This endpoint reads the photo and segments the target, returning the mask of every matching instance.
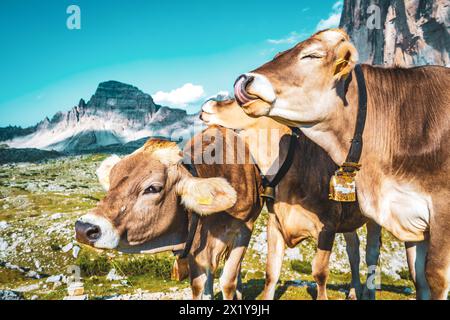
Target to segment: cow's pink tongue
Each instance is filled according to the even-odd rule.
[[[249,103],[254,101],[258,98],[250,96],[246,91],[246,88],[248,84],[253,80],[251,79],[250,79],[245,76],[240,76],[242,77],[239,77],[234,86],[235,97],[237,102],[240,104],[238,105],[244,106]]]

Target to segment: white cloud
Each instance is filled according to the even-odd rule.
[[[298,33],[294,31],[289,34],[289,36],[279,39],[268,39],[267,42],[271,44],[277,45],[284,44],[293,44],[299,42],[304,35]]]
[[[173,90],[169,92],[158,91],[152,96],[156,104],[166,104],[169,106],[173,106],[184,107],[188,105],[197,101],[205,95],[204,88],[200,85],[195,85],[191,83],[186,83],[181,87]]]
[[[320,21],[316,27],[317,31],[330,28],[335,28],[339,26],[339,24],[343,7],[343,2],[344,1],[340,0],[335,3],[334,4],[332,8],[332,12],[330,13],[328,18],[320,20]]]

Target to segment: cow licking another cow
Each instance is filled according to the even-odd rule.
[[[213,297],[213,275],[221,258],[226,260],[220,281],[224,299],[242,298],[240,287],[240,266],[256,220],[266,198],[270,214],[268,226],[268,259],[264,298],[272,299],[280,272],[285,246],[294,246],[307,237],[316,238],[319,248],[313,263],[313,275],[318,284],[318,298],[325,300],[329,258],[335,233],[344,232],[352,271],[352,291],[349,298],[360,298],[359,261],[359,241],[354,231],[368,221],[368,243],[366,261],[369,266],[377,265],[380,246],[380,225],[406,243],[409,267],[417,289],[417,298],[447,299],[450,273],[450,218],[449,214],[450,178],[450,115],[449,68],[425,67],[409,69],[386,69],[357,64],[357,52],[344,32],[336,28],[319,32],[250,73],[240,76],[235,83],[235,95],[239,108],[234,101],[209,101],[203,106],[202,118],[207,123],[241,130],[237,133],[228,129],[212,126],[189,141],[183,153],[174,142],[150,139],[141,149],[122,159],[115,157],[103,163],[98,173],[100,179],[108,190],[107,195],[91,213],[84,216],[76,223],[76,236],[79,241],[98,248],[151,253],[171,250],[188,259],[190,280],[194,299]],[[338,168],[339,174],[353,178],[357,200],[349,203],[330,200],[328,190],[330,179]],[[254,134],[253,129],[265,131],[275,129],[282,133],[278,138],[264,138],[270,152],[262,153],[248,141]],[[197,156],[211,155],[212,148],[214,156],[234,154],[224,162],[194,161]],[[365,287],[365,298],[374,298],[374,287]]]

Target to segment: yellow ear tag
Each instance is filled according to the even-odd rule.
[[[198,204],[203,205],[211,205],[213,201],[212,197],[201,197],[197,199]]]
[[[335,71],[334,73],[335,75],[339,73],[339,72],[343,70],[340,70],[338,71],[339,66],[340,66],[345,63],[349,63],[349,61],[345,59],[341,58],[337,60],[335,64]]]

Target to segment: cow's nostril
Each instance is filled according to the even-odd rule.
[[[202,120],[203,120],[203,112],[201,112],[199,116],[199,119]]]
[[[97,240],[101,237],[101,231],[100,227],[92,224],[80,221],[77,221],[75,224],[76,238],[79,242],[91,245]]]
[[[101,235],[100,228],[97,226],[92,226],[86,230],[86,235],[88,239],[93,240],[97,240],[100,236]]]

